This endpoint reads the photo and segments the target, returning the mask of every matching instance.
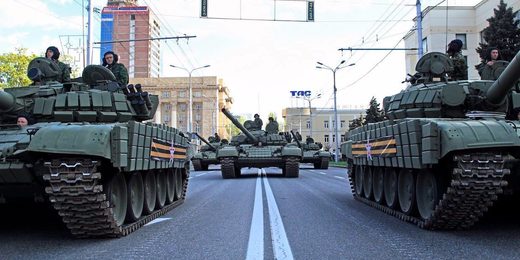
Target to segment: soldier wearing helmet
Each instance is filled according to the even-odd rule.
[[[456,39],[452,41],[448,44],[448,46],[447,53],[452,60],[454,64],[454,69],[452,72],[448,73],[450,77],[451,80],[466,80],[468,79],[467,70],[467,66],[466,61],[464,57],[461,52],[463,44],[462,40]]]
[[[57,47],[53,46],[51,46],[46,49],[45,57],[50,60],[57,65],[61,73],[56,80],[61,83],[69,82],[71,81],[70,76],[71,70],[70,66],[60,61],[59,62],[60,53]]]
[[[102,65],[110,70],[114,75],[118,84],[121,86],[125,86],[127,85],[129,81],[129,77],[128,72],[126,68],[123,64],[119,63],[118,62],[118,55],[116,54],[112,51],[108,51],[104,53],[103,58],[103,63]]]

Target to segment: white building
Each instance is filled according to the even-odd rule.
[[[480,63],[480,58],[476,50],[478,43],[483,42],[482,32],[488,25],[487,19],[495,15],[493,10],[499,5],[500,0],[483,0],[474,6],[441,6],[433,7],[429,6],[423,9],[422,38],[422,42],[424,53],[431,52],[441,52],[445,53],[447,44],[452,40],[456,38],[462,40],[464,44],[462,54],[466,57],[468,66],[468,79],[480,79],[479,75],[474,66]],[[415,65],[418,59],[417,51],[406,51],[406,72],[412,74],[415,72]],[[415,30],[408,33],[405,37],[405,48],[417,48],[417,34]],[[512,7],[514,12],[520,9],[520,0],[504,0],[508,7]]]

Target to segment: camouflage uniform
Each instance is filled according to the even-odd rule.
[[[450,56],[454,64],[454,69],[449,75],[451,79],[452,80],[466,80],[468,79],[467,72],[467,67],[465,59],[461,52],[457,52],[452,56]]]
[[[62,83],[69,82],[71,81],[70,75],[71,71],[71,69],[68,65],[64,63],[59,61],[56,61],[62,75],[58,76],[58,81]]]
[[[116,80],[119,84],[121,86],[125,86],[128,84],[129,80],[128,72],[124,65],[120,63],[114,63],[113,65],[109,65],[107,68],[113,73],[116,78]]]

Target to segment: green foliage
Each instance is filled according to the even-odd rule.
[[[383,112],[380,108],[380,104],[379,104],[374,96],[370,101],[369,107],[366,111],[365,121],[364,119],[363,125],[365,125],[369,123],[373,123],[377,122],[382,121],[384,120],[384,116]]]
[[[354,118],[354,119],[349,121],[349,131],[354,129],[363,125],[363,122],[364,118],[362,114],[360,114],[358,118]]]
[[[268,118],[271,117],[273,117],[274,120],[277,121],[277,117],[275,112],[271,112],[268,114]]]
[[[29,62],[33,59],[37,57],[35,54],[27,54],[27,49],[23,48],[18,48],[13,52],[5,53],[0,55],[0,88],[17,87],[26,86],[32,83],[30,79],[26,76],[26,72]]]
[[[231,136],[233,136],[237,135],[241,133],[240,129],[234,125],[231,121],[229,121],[229,125],[226,127],[230,132]],[[246,118],[242,116],[240,116],[236,119],[242,124],[246,121]]]
[[[59,60],[64,63],[70,66],[71,70],[71,78],[76,78],[81,76],[81,71],[79,66],[74,61],[74,57],[71,55],[70,55],[65,54],[61,55]]]
[[[503,0],[501,0],[499,5],[496,7],[499,9],[494,9],[494,16],[487,19],[489,25],[483,31],[483,37],[486,43],[479,43],[479,46],[476,50],[479,54],[482,60],[485,60],[487,53],[487,47],[497,47],[499,51],[502,60],[510,61],[520,49],[520,36],[519,21],[515,19],[517,12],[513,12],[513,9],[505,4]]]

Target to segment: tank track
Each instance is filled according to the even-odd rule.
[[[285,177],[291,178],[295,178],[299,177],[299,163],[300,159],[295,157],[289,157],[285,159]]]
[[[195,159],[193,160],[192,161],[193,167],[195,171],[202,171],[202,164],[200,159]]]
[[[235,171],[234,160],[231,158],[224,158],[220,161],[221,163],[221,170],[223,179],[237,178],[237,175]]]
[[[113,214],[113,210],[106,196],[103,192],[103,187],[101,181],[101,173],[96,171],[99,161],[84,159],[80,161],[72,162],[69,160],[56,160],[44,163],[49,169],[49,173],[44,174],[43,178],[46,180],[48,185],[45,190],[49,195],[49,199],[67,227],[73,235],[80,238],[93,237],[117,237],[126,236],[156,218],[164,214],[183,203],[186,195],[189,177],[189,170],[184,181],[182,195],[180,199],[155,211],[148,215],[142,217],[135,222],[118,226],[115,221]]]
[[[437,230],[466,229],[470,227],[477,222],[482,215],[492,206],[494,201],[498,200],[498,195],[503,193],[503,187],[507,186],[507,181],[503,180],[504,176],[510,173],[510,169],[503,169],[504,161],[504,156],[496,154],[466,154],[453,156],[458,165],[452,171],[450,184],[437,205],[432,216],[426,220],[416,217],[407,215],[400,211],[377,203],[361,196],[357,196],[351,173],[347,174],[354,198],[368,205],[407,222],[413,223],[424,229]]]

